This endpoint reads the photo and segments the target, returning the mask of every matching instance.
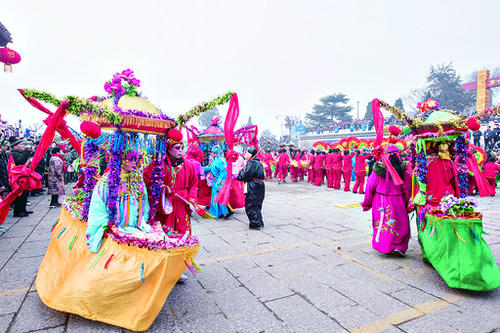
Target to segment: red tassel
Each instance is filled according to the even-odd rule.
[[[111,254],[109,258],[107,260],[104,266],[104,267],[106,270],[110,262],[114,256],[114,254]]]

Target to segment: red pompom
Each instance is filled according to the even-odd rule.
[[[174,128],[173,128],[168,131],[168,138],[173,142],[178,142],[182,141],[183,137],[183,133],[178,130]]]
[[[80,130],[88,137],[94,139],[98,138],[101,134],[101,129],[98,125],[93,122],[89,121],[83,121],[80,126]]]
[[[388,129],[389,133],[395,136],[398,136],[401,132],[400,128],[394,125],[390,125]]]
[[[467,123],[467,126],[470,130],[475,131],[479,130],[481,125],[477,119],[473,117],[472,117],[468,119],[466,125]]]

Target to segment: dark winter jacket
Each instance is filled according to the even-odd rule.
[[[28,160],[30,156],[29,152],[14,149],[12,150],[11,151],[12,157],[16,165],[25,165]]]
[[[247,183],[247,189],[246,200],[253,201],[262,201],[265,196],[265,186],[264,182],[265,176],[262,164],[258,158],[254,158],[247,163],[244,169],[240,170],[237,179],[246,183]]]
[[[7,167],[8,163],[8,156],[5,152],[1,152],[0,155],[0,186],[4,186],[7,192],[11,190],[10,189],[8,173]]]

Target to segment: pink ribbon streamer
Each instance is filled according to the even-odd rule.
[[[228,149],[226,156],[227,163],[226,168],[227,176],[224,184],[222,188],[219,192],[214,201],[221,203],[224,207],[228,205],[232,179],[232,163],[234,158],[234,154],[237,154],[233,150],[233,146],[234,128],[239,115],[239,107],[238,98],[236,93],[234,93],[231,98],[229,104],[229,108],[226,117],[224,127],[224,135],[225,139]]]
[[[16,177],[16,182],[12,182],[12,190],[3,201],[0,202],[0,224],[2,224],[7,216],[9,211],[10,205],[24,190],[37,188],[41,188],[41,176],[34,171],[36,167],[50,146],[54,137],[57,126],[57,124],[64,118],[69,102],[63,100],[57,110],[51,118],[36,150],[29,166],[30,167],[20,166],[14,167],[9,171],[11,175]]]

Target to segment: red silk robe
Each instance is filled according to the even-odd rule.
[[[196,174],[194,165],[189,160],[185,160],[179,166],[171,168],[176,171],[173,182],[174,184],[171,186],[172,194],[168,196],[172,204],[173,210],[170,214],[166,215],[161,207],[156,207],[156,212],[155,219],[159,221],[163,225],[173,229],[181,234],[191,230],[191,222],[190,217],[191,211],[188,205],[181,199],[174,195],[174,193],[192,203],[196,203],[198,187],[198,178]],[[151,188],[152,184],[151,179],[153,168],[153,162],[145,170],[143,174],[144,179],[149,195],[151,194]],[[168,185],[168,174],[164,171],[168,169],[167,164],[163,160],[163,165],[164,175],[162,181],[162,185]],[[157,205],[161,206],[161,199]],[[150,205],[152,203],[150,198]]]

